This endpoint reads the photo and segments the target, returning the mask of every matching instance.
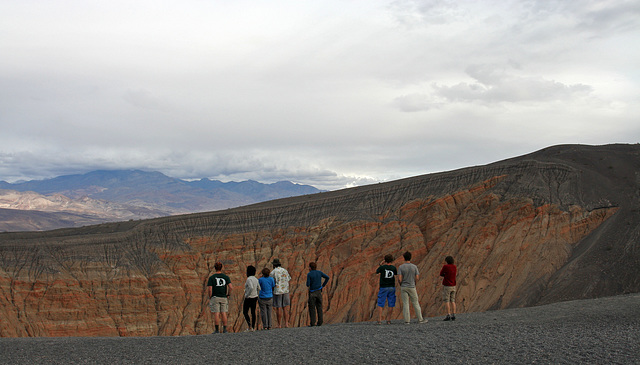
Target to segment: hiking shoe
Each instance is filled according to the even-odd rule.
[[[452,320],[451,316],[449,315],[447,315],[444,319],[444,321],[448,321]]]
[[[424,324],[428,322],[428,320],[426,319],[424,319],[418,322],[421,324]]]

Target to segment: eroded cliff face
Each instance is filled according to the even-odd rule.
[[[0,246],[0,336],[136,336],[205,334],[213,331],[213,320],[208,312],[205,285],[216,261],[222,262],[235,287],[230,304],[230,323],[235,331],[245,327],[241,306],[246,266],[269,267],[273,258],[279,258],[291,274],[291,315],[293,326],[308,324],[306,278],[308,262],[313,261],[332,278],[324,292],[326,323],[370,320],[375,308],[378,278],[374,273],[383,255],[393,254],[396,266],[402,263],[401,254],[409,250],[422,274],[417,286],[424,315],[433,316],[442,314],[441,279],[438,275],[445,256],[454,255],[458,269],[458,312],[479,311],[532,304],[555,273],[568,261],[576,244],[616,213],[617,206],[591,207],[540,200],[512,193],[500,186],[510,175],[494,175],[445,194],[423,193],[397,204],[372,204],[370,200],[359,198],[359,204],[372,207],[353,213],[318,216],[303,205],[287,212],[292,217],[303,217],[308,224],[288,224],[297,220],[262,212],[272,223],[262,221],[257,229],[248,222],[234,230],[221,224],[207,230],[208,222],[195,216],[190,222],[174,221],[170,229],[141,228],[93,238],[56,235],[31,238],[18,247],[14,240],[11,245]],[[333,199],[331,205],[341,205],[345,200]],[[401,318],[399,303],[394,318]],[[340,210],[354,212],[353,205]]]

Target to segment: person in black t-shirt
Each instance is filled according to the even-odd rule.
[[[386,255],[375,273],[380,275],[380,287],[378,295],[377,304],[379,310],[378,313],[378,319],[377,324],[382,324],[383,312],[386,303],[388,303],[387,316],[387,324],[391,323],[392,312],[394,307],[395,307],[396,297],[395,291],[397,270],[395,266],[391,265],[393,259],[393,255]]]
[[[210,299],[209,303],[210,311],[214,314],[215,324],[215,333],[219,333],[220,315],[222,318],[223,327],[222,332],[227,333],[227,324],[228,320],[227,316],[228,308],[228,299],[233,288],[230,278],[226,275],[222,273],[223,264],[220,262],[216,262],[214,266],[216,272],[208,280],[207,287],[208,295]]]

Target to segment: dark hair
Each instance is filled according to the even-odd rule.
[[[250,265],[248,266],[247,267],[247,276],[252,276],[256,274],[256,268],[254,266]]]
[[[222,269],[223,265],[221,262],[216,262],[214,265],[215,270],[220,271]]]
[[[407,251],[403,254],[403,256],[406,261],[410,261],[412,257],[412,256],[411,252]]]
[[[390,254],[388,254],[384,256],[384,259],[386,263],[391,263],[393,260],[393,256]]]
[[[318,265],[314,262],[310,262],[312,263],[309,263],[309,268],[312,270],[316,270],[317,266]]]
[[[447,256],[445,259],[446,263],[449,264],[454,264],[454,258],[451,256]]]
[[[265,268],[263,268],[261,272],[263,277],[269,277],[270,271],[266,266]]]

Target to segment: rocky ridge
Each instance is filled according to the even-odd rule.
[[[459,270],[459,308],[461,312],[528,306],[564,300],[597,297],[640,291],[640,251],[637,244],[640,233],[640,146],[636,145],[582,146],[554,146],[535,153],[489,165],[325,193],[283,199],[229,210],[43,232],[0,233],[0,335],[6,337],[37,336],[138,336],[204,334],[213,330],[203,291],[216,261],[221,261],[237,288],[243,287],[245,265],[268,266],[273,258],[279,258],[292,275],[292,318],[295,326],[307,324],[305,280],[308,262],[317,261],[320,269],[332,276],[324,295],[327,323],[368,321],[374,312],[378,278],[373,274],[381,257],[389,252],[398,257],[406,250],[412,251],[422,275],[417,287],[425,316],[441,314],[440,283],[438,273],[446,254],[456,257]],[[241,290],[234,291],[231,303],[231,321],[235,331],[244,325],[239,310]]]

